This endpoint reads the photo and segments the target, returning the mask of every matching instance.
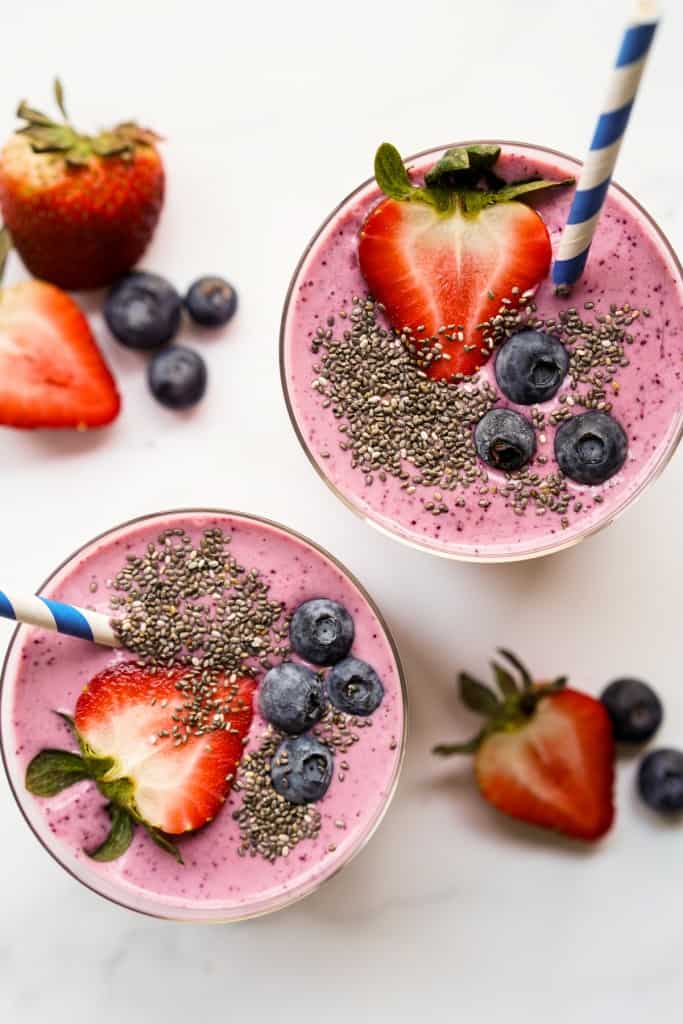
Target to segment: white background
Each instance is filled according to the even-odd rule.
[[[612,676],[630,672],[651,680],[665,696],[667,717],[660,740],[683,746],[683,675],[680,656],[683,457],[679,456],[641,502],[605,533],[563,554],[530,564],[482,567],[453,564],[409,550],[377,534],[341,506],[313,473],[290,428],[279,384],[277,340],[281,301],[301,250],[333,205],[370,173],[375,145],[387,138],[407,153],[466,137],[518,138],[581,154],[588,142],[627,5],[613,0],[499,0],[489,3],[454,0],[251,3],[29,0],[3,5],[0,137],[13,127],[12,111],[22,95],[44,108],[55,71],[63,75],[73,118],[87,128],[135,115],[167,136],[168,203],[145,266],[166,274],[182,289],[201,272],[223,272],[240,288],[240,314],[220,339],[195,338],[209,362],[212,386],[201,409],[184,416],[165,412],[147,396],[142,361],[110,340],[98,314],[100,297],[88,298],[95,329],[120,384],[125,408],[114,428],[88,435],[0,433],[2,585],[33,589],[76,545],[129,516],[184,505],[221,506],[275,517],[318,540],[360,577],[388,616],[407,669],[411,701],[408,757],[396,802],[375,840],[350,868],[301,905],[271,918],[232,927],[197,928],[147,920],[107,904],[73,882],[38,846],[0,779],[0,1019],[13,1024],[98,1020],[98,1024],[201,1021],[430,1021],[667,1024],[680,1021],[683,996],[683,824],[664,826],[641,809],[633,793],[634,758],[618,765],[619,825],[599,849],[587,850],[504,822],[478,798],[467,765],[436,764],[428,752],[435,741],[469,733],[474,721],[458,707],[452,679],[462,666],[482,674],[496,644],[512,646],[544,674],[568,672],[574,682],[596,693]],[[671,0],[623,151],[617,178],[651,211],[680,250],[683,245],[682,6]],[[14,257],[10,277],[25,274]]]

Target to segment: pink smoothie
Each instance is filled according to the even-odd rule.
[[[74,743],[54,709],[72,712],[80,691],[94,674],[127,654],[98,648],[82,641],[23,627],[11,648],[3,681],[1,713],[3,751],[15,794],[32,827],[57,860],[93,889],[124,905],[162,916],[201,920],[228,920],[275,909],[312,890],[351,858],[376,827],[397,782],[404,740],[404,703],[402,679],[392,643],[370,602],[340,567],[307,542],[274,525],[235,515],[186,512],[146,518],[115,530],[82,549],[58,571],[42,594],[109,613],[110,589],[108,583],[130,554],[139,554],[168,526],[183,527],[195,543],[207,526],[219,526],[232,540],[228,549],[245,567],[257,569],[270,586],[269,599],[283,602],[288,613],[303,601],[320,595],[342,603],[354,617],[355,635],[352,654],[374,665],[386,689],[384,699],[371,718],[372,727],[359,730],[359,741],[343,756],[349,766],[340,782],[337,763],[331,787],[317,805],[323,820],[318,839],[301,841],[288,855],[271,863],[259,857],[238,857],[239,829],[231,814],[241,803],[240,793],[232,792],[224,808],[208,827],[178,842],[185,862],[182,867],[137,829],[132,845],[120,859],[107,864],[95,863],[82,850],[95,848],[108,832],[103,798],[92,782],[83,782],[50,799],[34,798],[26,792],[23,781],[27,764],[43,748],[74,749]],[[247,750],[256,748],[267,726],[255,709]]]
[[[367,486],[361,469],[352,469],[348,453],[340,449],[339,423],[311,385],[321,358],[311,351],[311,340],[319,327],[327,328],[328,318],[352,307],[352,298],[367,293],[357,260],[357,237],[362,221],[381,196],[373,181],[357,190],[327,221],[304,256],[292,286],[282,332],[282,373],[290,410],[300,438],[318,471],[355,511],[402,540],[418,544],[440,554],[479,560],[500,560],[529,557],[566,546],[611,520],[628,505],[664,464],[680,434],[683,409],[683,286],[680,269],[665,239],[635,202],[617,188],[611,188],[585,273],[569,299],[556,299],[549,279],[541,284],[535,296],[539,316],[546,319],[573,305],[584,319],[610,313],[610,304],[648,310],[629,329],[635,340],[626,352],[630,365],[619,370],[612,412],[626,430],[630,444],[624,469],[601,486],[588,487],[568,481],[573,501],[564,526],[556,513],[517,515],[499,499],[482,510],[475,487],[456,493],[465,499],[463,508],[448,499],[449,513],[435,517],[423,509],[428,487],[409,496],[394,477]],[[560,155],[520,145],[505,144],[495,171],[506,179],[577,177],[578,164]],[[532,202],[545,221],[555,251],[570,207],[571,189],[553,191]],[[552,425],[537,435],[538,447],[532,469],[544,475],[555,470],[553,447],[555,429]],[[410,162],[418,179],[444,151],[440,149]],[[569,392],[568,377],[554,399],[540,407],[549,416]],[[496,387],[492,359],[478,375]],[[504,476],[491,468],[488,479],[493,486],[504,483]],[[595,303],[593,312],[584,312],[584,302]]]

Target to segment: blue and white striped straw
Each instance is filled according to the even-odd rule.
[[[579,278],[584,270],[590,247],[600,216],[643,71],[658,22],[656,4],[650,0],[641,0],[636,13],[626,30],[621,43],[603,111],[599,117],[590,148],[582,170],[552,272],[553,284],[561,291],[567,291]]]
[[[109,616],[60,602],[32,595],[9,595],[0,590],[0,617],[18,621],[111,647],[119,647],[120,643],[111,626]]]

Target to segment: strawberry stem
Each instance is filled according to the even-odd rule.
[[[66,111],[63,86],[59,77],[56,77],[54,81],[54,92],[56,101],[59,109],[66,123],[69,123],[69,118]]]
[[[4,225],[0,229],[0,284],[4,274],[7,258],[12,247],[12,239],[9,231]]]

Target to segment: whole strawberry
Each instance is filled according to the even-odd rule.
[[[499,651],[518,671],[519,681],[507,669],[494,662],[493,666],[501,696],[463,672],[459,678],[462,700],[469,708],[485,715],[488,722],[470,742],[437,746],[433,752],[445,756],[456,753],[474,753],[477,782],[484,798],[502,812],[517,819],[585,840],[597,840],[610,829],[614,816],[613,798],[614,746],[612,726],[608,715],[600,700],[567,687],[564,677],[549,683],[534,683],[529,673],[515,656],[506,651]]]
[[[23,262],[33,275],[67,289],[78,290],[107,286],[137,263],[148,244],[158,221],[164,197],[164,170],[156,144],[159,136],[129,121],[95,135],[81,134],[71,125],[66,114],[61,83],[55,82],[56,101],[65,121],[59,122],[21,102],[16,115],[25,122],[0,151],[0,210]]]

